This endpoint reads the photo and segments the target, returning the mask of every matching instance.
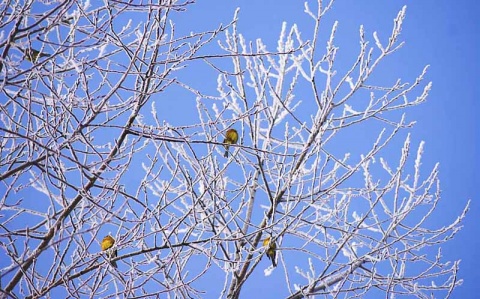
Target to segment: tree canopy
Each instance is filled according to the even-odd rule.
[[[395,77],[395,69],[389,69],[389,79],[379,68],[404,46],[400,35],[406,12],[405,6],[393,17],[392,27],[379,34],[361,27],[348,55],[340,57],[336,37],[341,34],[338,22],[324,19],[333,12],[334,1],[306,1],[303,14],[310,27],[286,23],[268,36],[276,40],[276,46],[259,38],[249,41],[242,33],[241,10],[224,12],[229,21],[206,30],[186,16],[197,8],[195,1],[160,0],[156,1],[25,1],[10,1],[1,8],[0,77],[3,101],[0,107],[0,218],[0,291],[8,297],[116,297],[229,298],[250,297],[248,287],[292,299],[310,296],[352,298],[377,296],[429,298],[433,295],[448,297],[459,283],[458,261],[443,260],[440,247],[457,233],[469,207],[449,224],[439,227],[431,220],[441,199],[437,164],[431,169],[421,168],[424,143],[414,144],[411,137],[414,120],[409,119],[407,111],[425,101],[433,84],[426,79],[428,66],[407,81]],[[238,140],[225,132],[235,128]],[[224,157],[227,142],[229,155]]]

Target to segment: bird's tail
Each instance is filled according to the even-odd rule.
[[[225,149],[224,157],[227,158],[228,158],[229,154],[229,148],[230,147],[226,146]]]

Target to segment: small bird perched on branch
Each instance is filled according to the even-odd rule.
[[[276,267],[277,266],[276,259],[276,254],[277,246],[275,242],[273,241],[272,240],[271,236],[270,236],[263,240],[263,245],[266,249],[266,253],[265,253],[267,256],[271,261],[273,265],[273,267]]]
[[[226,150],[224,156],[226,158],[228,158],[229,149],[229,145],[232,144],[236,144],[238,140],[238,132],[234,129],[228,129],[226,133],[225,138],[222,143],[226,143],[225,148]]]
[[[106,251],[107,256],[109,260],[113,258],[117,257],[117,249],[112,250],[111,248],[112,248],[115,242],[115,239],[109,235],[108,235],[106,236],[105,236],[101,243],[101,247],[102,251]],[[110,263],[113,267],[117,268],[117,266],[116,261],[110,261]]]
[[[20,48],[21,51],[25,54],[25,58],[29,61],[32,62],[36,62],[39,58],[44,57],[50,57],[50,55],[45,53],[43,53],[37,50],[32,48],[22,49]]]

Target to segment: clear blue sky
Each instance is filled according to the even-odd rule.
[[[450,222],[458,216],[468,200],[472,200],[470,211],[462,229],[456,238],[443,246],[445,260],[461,260],[460,277],[464,279],[464,284],[455,291],[454,298],[478,298],[478,274],[480,267],[479,243],[480,237],[478,193],[476,186],[480,181],[477,173],[480,123],[477,116],[480,107],[478,96],[480,92],[478,83],[480,24],[478,17],[480,4],[476,1],[444,1],[424,0],[420,1],[348,0],[338,0],[325,19],[324,28],[329,32],[332,22],[338,19],[339,27],[336,40],[340,48],[340,55],[348,55],[349,45],[357,49],[357,34],[359,25],[363,23],[370,38],[373,31],[377,31],[380,37],[387,38],[391,31],[392,21],[402,6],[407,5],[407,14],[401,37],[407,43],[395,57],[392,67],[404,81],[411,81],[426,64],[431,65],[426,79],[433,82],[433,88],[426,103],[408,111],[409,119],[416,119],[417,123],[412,133],[412,142],[418,143],[423,139],[426,143],[423,164],[427,172],[436,162],[440,162],[442,200],[436,215],[439,226]],[[306,28],[309,21],[303,14],[303,7],[300,2],[267,0],[263,1],[232,0],[205,3],[199,2],[188,14],[188,20],[197,21],[200,30],[218,21],[227,22],[235,7],[241,7],[239,31],[250,41],[261,37],[273,51],[276,45],[276,40],[282,22],[295,23]],[[264,289],[259,284],[250,291]],[[177,25],[181,25],[182,21],[177,19]]]

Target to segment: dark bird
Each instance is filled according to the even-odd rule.
[[[21,49],[21,51],[25,54],[25,58],[29,61],[35,63],[39,58],[44,57],[50,57],[50,55],[45,53],[43,53],[35,49],[31,48],[26,48],[28,49]]]

